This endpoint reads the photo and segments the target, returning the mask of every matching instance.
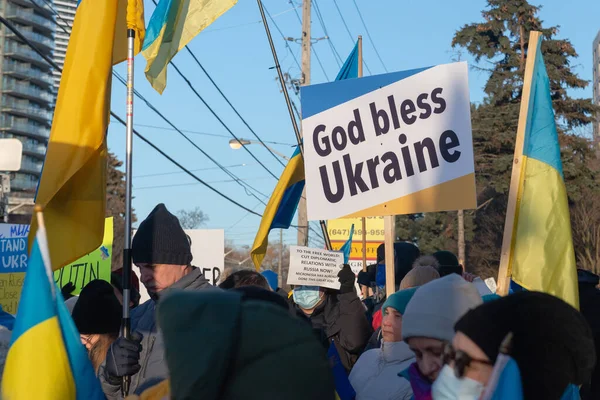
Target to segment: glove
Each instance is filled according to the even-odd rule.
[[[123,376],[131,376],[136,374],[141,368],[139,363],[140,355],[142,350],[141,341],[143,337],[139,332],[133,332],[130,340],[120,336],[110,347],[107,353],[106,359],[105,378],[112,383],[118,383]]]
[[[75,286],[72,282],[68,282],[65,286],[62,287],[61,292],[62,295],[64,300],[66,300],[72,297],[74,297],[72,294],[76,287]]]
[[[343,268],[342,268],[338,274],[340,284],[340,288],[339,290],[340,294],[355,292],[355,288],[354,284],[355,284],[356,277],[354,273],[348,264],[344,264]]]

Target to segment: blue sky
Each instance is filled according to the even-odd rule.
[[[272,58],[255,0],[239,0],[238,4],[192,41],[190,46],[205,68],[256,133],[281,153],[292,155],[295,139],[282,93],[277,81]],[[196,175],[235,200],[260,213],[265,209],[259,200],[266,202],[276,183],[275,179],[243,150],[233,150],[228,146],[229,134],[170,66],[168,73],[168,85],[162,97],[154,91],[144,77],[145,60],[138,55],[135,68],[136,88],[158,109],[199,146],[255,190],[254,197],[197,150],[140,101],[136,99],[134,123],[140,132]],[[450,45],[454,32],[464,24],[481,21],[481,11],[485,5],[484,0],[356,0],[379,53],[389,72],[451,62],[457,55]],[[226,238],[241,246],[252,244],[260,220],[218,196],[189,177],[140,140],[134,139],[134,207],[139,220],[143,219],[157,203],[164,202],[171,211],[199,207],[211,218],[205,227],[225,229]],[[592,42],[600,27],[600,2],[596,0],[579,0],[576,7],[563,0],[545,0],[540,15],[546,25],[560,25],[559,37],[570,39],[581,57],[572,62],[576,71],[584,80],[592,79]],[[317,0],[332,44],[344,60],[351,49],[358,34],[364,37],[364,59],[372,75],[385,72],[362,25],[352,0],[336,0],[353,37],[346,30],[332,0]],[[255,138],[228,106],[189,55],[182,51],[174,61],[220,117],[239,138]],[[301,15],[301,1],[262,0],[285,37],[300,38],[301,26],[293,9]],[[298,78],[300,72],[293,57],[300,61],[300,44],[284,41],[274,25],[269,23],[283,70]],[[315,43],[314,47],[330,80],[338,73],[338,65],[326,40]],[[125,130],[119,123],[112,123],[109,132],[109,148],[123,161],[125,153]],[[283,168],[265,149],[257,144],[248,147],[277,177]],[[483,98],[482,87],[486,79],[484,74],[470,70],[471,101],[479,101]],[[116,80],[113,84],[112,109],[123,117],[125,108],[125,88]],[[312,84],[328,81],[313,52],[312,61]],[[312,38],[325,37],[313,6]],[[297,230],[291,229],[284,233],[284,242],[296,244]],[[578,97],[591,97],[591,87],[571,94]],[[154,9],[152,1],[146,1],[146,21]],[[122,65],[116,69],[124,77],[126,68]],[[278,233],[273,232],[271,239],[278,240]],[[291,94],[298,107],[300,100]],[[470,58],[463,54],[462,59],[471,62]]]

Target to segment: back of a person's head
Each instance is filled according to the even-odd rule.
[[[82,334],[114,334],[119,332],[121,324],[122,314],[122,308],[121,304],[115,295],[114,290],[111,284],[102,280],[91,280],[82,290],[73,308],[72,317],[78,330]]]
[[[407,339],[413,337],[423,337],[447,341],[451,341],[454,335],[454,324],[469,310],[483,303],[476,287],[456,274],[452,274],[432,281],[418,288],[407,306],[403,319],[403,337]]]
[[[496,361],[501,344],[508,333],[512,333],[511,354],[519,367],[525,399],[559,400],[569,384],[580,385],[588,381],[594,368],[595,362],[594,340],[588,324],[578,311],[560,299],[545,293],[524,291],[488,302],[470,311],[457,322],[455,329],[470,338],[487,356],[492,362]]]
[[[463,268],[455,254],[449,251],[438,251],[433,254],[433,256],[438,262],[437,268],[440,275],[442,277],[452,274],[458,274],[462,276]]]
[[[170,373],[171,395],[174,399],[199,398],[206,400],[255,400],[272,399],[301,400],[309,399],[322,400],[333,400],[335,391],[333,379],[324,350],[314,335],[309,325],[289,313],[285,308],[263,298],[264,293],[256,297],[256,288],[242,290],[218,291],[190,291],[172,292],[162,299],[158,307],[158,323],[162,328],[165,344],[166,363]]]
[[[412,243],[406,242],[394,242],[395,268],[395,284],[399,285],[402,280],[411,269],[414,262],[418,259],[420,255],[420,251],[418,247]]]
[[[237,271],[229,275],[223,282],[219,284],[219,287],[223,289],[233,289],[245,286],[255,286],[260,287],[267,290],[271,290],[270,286],[268,282],[264,276],[257,272],[253,270],[247,269]]]
[[[439,263],[437,259],[432,255],[424,255],[417,258],[413,264],[413,269],[420,266],[427,266],[432,267],[437,270],[439,266]]]
[[[408,273],[400,283],[400,290],[421,286],[426,284],[436,279],[441,278],[438,272],[433,266],[425,265],[417,265],[410,271]]]

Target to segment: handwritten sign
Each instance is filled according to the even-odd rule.
[[[28,256],[27,237],[29,233],[29,225],[7,224],[0,224],[0,304],[3,310],[11,314],[16,314],[25,274]]]
[[[296,246],[290,246],[290,260],[288,277],[287,282],[288,285],[300,285],[317,286],[335,289],[340,289],[340,284],[337,276],[343,264],[344,259],[342,253],[318,249]]]
[[[54,272],[54,277],[55,281],[60,288],[71,282],[75,285],[75,289],[72,293],[76,295],[92,280],[101,279],[110,282],[111,274],[111,262],[113,239],[114,234],[113,229],[113,218],[111,217],[105,219],[105,225],[104,236],[102,244],[99,248],[65,267]]]

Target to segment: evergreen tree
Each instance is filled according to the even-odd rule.
[[[598,194],[596,174],[590,166],[594,158],[590,140],[575,134],[578,129],[591,123],[594,115],[598,110],[589,99],[575,99],[568,95],[568,89],[586,88],[588,82],[579,78],[572,68],[572,60],[578,56],[569,39],[557,39],[558,27],[544,27],[538,16],[540,8],[530,4],[525,0],[488,0],[486,9],[482,13],[483,21],[466,25],[457,31],[452,42],[452,46],[464,49],[474,58],[476,65],[472,68],[490,75],[484,88],[485,97],[482,103],[472,106],[473,143],[474,147],[479,209],[474,212],[465,212],[465,226],[467,246],[467,267],[486,277],[495,275],[499,261],[510,180],[530,31],[535,30],[542,32],[543,40],[541,48],[550,80],[551,94],[560,139],[564,174],[570,202],[573,207],[581,198],[584,190],[591,190]],[[426,252],[443,248],[456,252],[456,213],[434,213],[414,222],[412,227],[400,218],[400,231],[410,228]]]

